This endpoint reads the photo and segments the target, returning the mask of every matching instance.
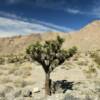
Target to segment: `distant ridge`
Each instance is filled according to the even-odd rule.
[[[71,38],[70,39],[66,39],[66,44],[65,42],[64,46],[68,44],[67,48],[68,47],[72,47],[71,46],[75,45],[80,49],[78,50],[85,51],[91,50],[100,49],[100,20],[96,20],[92,22],[87,25],[78,31],[77,32],[73,32],[73,34],[71,34]]]
[[[90,23],[83,28],[78,31],[70,33],[64,33],[54,32],[50,32],[42,34],[34,34],[34,33],[29,35],[21,36],[8,37],[4,38],[0,38],[0,55],[15,54],[24,53],[27,46],[37,41],[43,42],[42,41],[55,39],[58,35],[64,38],[65,40],[65,44],[64,42],[63,48],[67,49],[68,48],[74,46],[76,46],[80,49],[78,50],[85,51],[99,49],[100,49],[100,20],[96,20],[91,23]]]

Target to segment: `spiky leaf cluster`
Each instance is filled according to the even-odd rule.
[[[36,61],[42,65],[46,73],[48,72],[52,72],[54,69],[54,68],[63,63],[66,59],[70,57],[75,53],[76,53],[76,49],[74,48],[69,49],[71,50],[65,51],[67,50],[62,50],[61,47],[64,41],[64,39],[63,39],[58,36],[57,39],[58,40],[47,41],[43,44],[42,44],[38,42],[29,46],[26,51],[26,52],[31,58],[31,59]]]

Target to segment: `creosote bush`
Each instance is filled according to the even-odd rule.
[[[76,53],[77,49],[76,47],[73,47],[68,50],[69,51],[64,50],[61,48],[64,41],[64,39],[58,36],[56,40],[46,41],[45,42],[44,44],[43,44],[39,42],[36,43],[29,46],[26,50],[26,52],[31,59],[32,61],[36,61],[41,65],[42,65],[43,68],[45,73],[46,78],[45,83],[45,91],[46,95],[51,95],[51,84],[50,73],[58,66],[62,64],[63,64],[63,62],[67,59],[71,57]]]

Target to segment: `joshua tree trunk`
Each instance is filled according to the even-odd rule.
[[[47,95],[51,95],[51,82],[50,77],[50,73],[46,73],[45,84],[45,94]]]

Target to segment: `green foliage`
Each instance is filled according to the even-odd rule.
[[[68,50],[69,54],[69,56],[73,56],[73,53],[74,55],[77,51],[77,47],[75,46],[74,46]]]
[[[34,60],[38,62],[40,64],[41,64],[46,74],[45,87],[45,91],[47,95],[51,95],[51,87],[50,89],[51,85],[50,87],[51,83],[50,78],[50,74],[57,66],[62,64],[65,60],[71,57],[76,53],[77,49],[78,48],[74,47],[68,50],[68,51],[61,49],[61,47],[64,41],[64,39],[58,36],[56,40],[48,41],[47,41],[43,44],[39,42],[36,43],[31,45],[26,49],[26,53],[28,54],[32,61],[34,61]]]
[[[48,41],[47,41],[43,44],[42,44],[38,42],[29,46],[26,50],[26,52],[31,58],[31,59],[36,61],[43,66],[44,69],[47,74],[47,72],[51,72],[55,69],[54,68],[63,63],[66,59],[71,57],[76,53],[77,49],[76,47],[73,47],[68,50],[68,51],[61,49],[61,47],[64,41],[64,39],[58,36],[56,40]]]
[[[13,55],[8,55],[7,58],[7,63],[21,63],[25,62],[26,58],[27,59],[25,55],[19,54],[21,55],[15,55],[11,54]]]
[[[29,60],[25,54],[13,55],[15,54],[12,54],[8,55],[1,55],[0,58],[0,64],[11,63],[24,63],[25,61],[29,61]]]

